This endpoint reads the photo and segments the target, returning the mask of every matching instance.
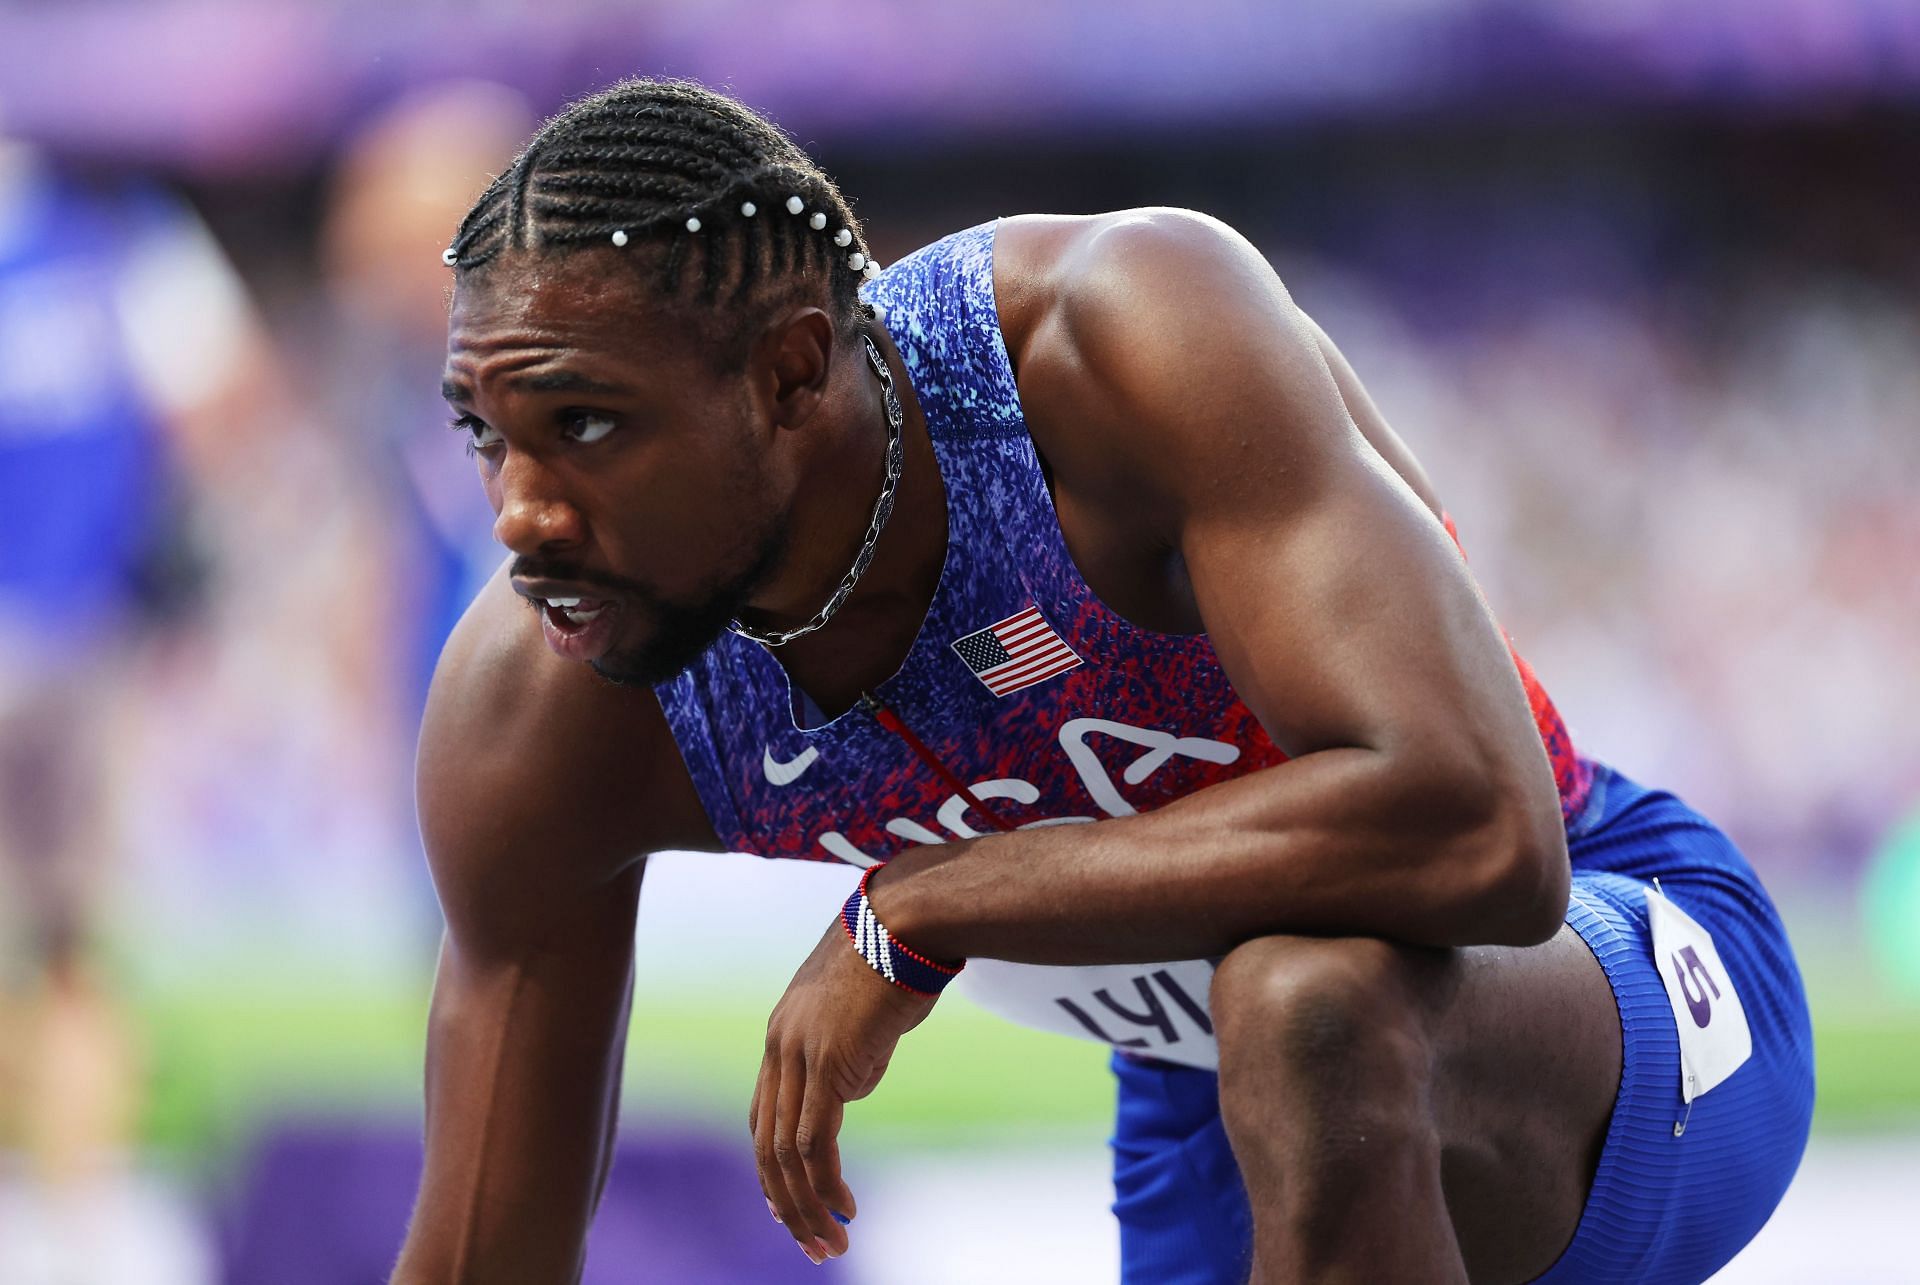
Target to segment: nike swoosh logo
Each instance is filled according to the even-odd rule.
[[[769,748],[763,750],[763,769],[768,782],[777,787],[784,787],[799,779],[819,757],[818,747],[809,747],[791,760],[783,762],[774,759]]]

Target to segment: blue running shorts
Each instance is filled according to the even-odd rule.
[[[1698,1283],[1727,1262],[1765,1223],[1788,1186],[1806,1144],[1813,1098],[1812,1040],[1801,980],[1776,911],[1745,859],[1720,830],[1677,799],[1596,764],[1593,795],[1568,830],[1574,872],[1567,918],[1602,965],[1618,1006],[1623,1039],[1622,1077],[1594,1184],[1571,1244],[1539,1281],[1567,1285],[1577,1282]],[[1212,1072],[1114,1055],[1119,1090],[1114,1152],[1115,1214],[1120,1223],[1123,1285],[1239,1285],[1247,1280],[1251,1259],[1251,1215],[1219,1113],[1216,1076]],[[1675,1014],[1653,960],[1646,895],[1655,876],[1667,897],[1709,932],[1744,1007],[1752,1038],[1752,1057],[1688,1108],[1680,1094],[1680,1056]]]

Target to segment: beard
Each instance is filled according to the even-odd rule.
[[[654,685],[672,680],[695,663],[720,637],[787,554],[788,525],[784,515],[773,520],[755,543],[747,545],[739,569],[696,598],[672,599],[637,581],[619,580],[618,585],[627,600],[619,605],[650,625],[644,641],[628,647],[614,647],[589,666],[606,681],[621,686]]]

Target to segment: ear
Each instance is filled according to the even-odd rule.
[[[817,411],[825,397],[835,349],[836,330],[830,317],[818,307],[803,307],[794,311],[763,333],[755,347],[754,363],[759,373],[759,381],[767,391],[771,416],[776,427],[797,428]]]

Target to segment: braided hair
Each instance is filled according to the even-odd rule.
[[[444,257],[461,274],[482,268],[510,249],[538,248],[546,252],[598,245],[646,247],[635,261],[655,268],[658,288],[671,298],[693,297],[701,306],[688,319],[734,365],[743,357],[749,316],[765,308],[826,294],[837,326],[845,335],[856,331],[864,314],[857,292],[863,275],[853,264],[871,260],[860,225],[834,182],[777,126],[733,99],[684,80],[634,78],[575,103],[547,122],[473,204]]]

